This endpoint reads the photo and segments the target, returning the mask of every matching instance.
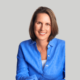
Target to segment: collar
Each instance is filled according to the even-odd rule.
[[[49,41],[48,45],[52,46],[53,47],[54,46],[56,42],[56,38],[53,38],[53,39]],[[30,45],[35,44],[36,44],[36,41],[34,41],[31,39]]]
[[[53,47],[56,43],[56,38],[52,38],[54,39],[50,40],[48,45],[49,45]]]
[[[35,44],[36,44],[36,41],[34,41],[31,39],[30,45]]]

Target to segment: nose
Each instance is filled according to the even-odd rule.
[[[45,25],[43,23],[41,26],[41,30],[44,30],[45,29]]]

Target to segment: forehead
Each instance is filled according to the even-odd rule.
[[[38,13],[36,19],[36,21],[45,21],[50,23],[51,22],[50,17],[47,13]]]

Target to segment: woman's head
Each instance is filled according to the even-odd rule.
[[[48,42],[49,41],[55,37],[58,33],[58,28],[55,15],[54,14],[52,10],[46,7],[39,7],[34,13],[31,20],[29,30],[29,32],[31,39],[35,41],[37,38],[41,39],[48,38]],[[39,34],[40,33],[42,34]]]

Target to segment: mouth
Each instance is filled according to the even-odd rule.
[[[43,33],[39,32],[40,35],[43,36],[47,33]]]

